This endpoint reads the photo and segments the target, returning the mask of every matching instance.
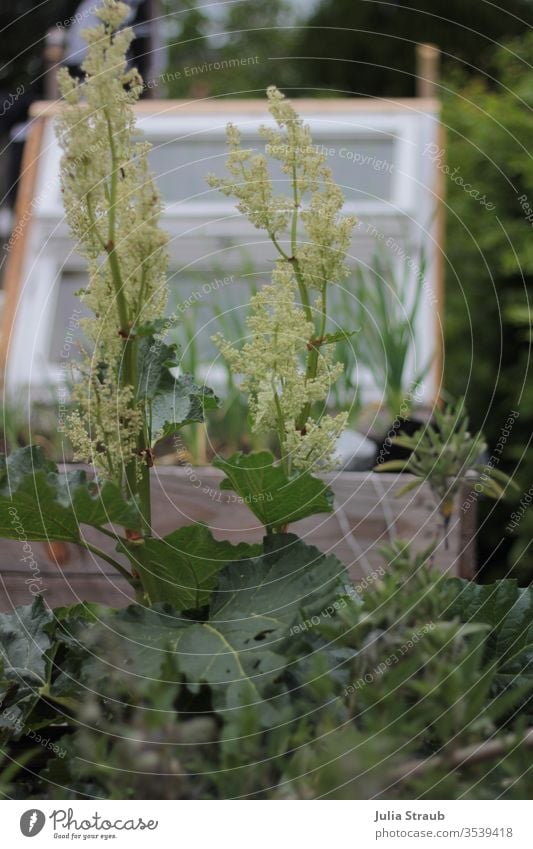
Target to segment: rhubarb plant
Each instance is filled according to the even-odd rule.
[[[214,338],[231,368],[242,377],[242,390],[248,393],[253,432],[276,433],[280,463],[264,454],[259,462],[239,455],[218,464],[228,473],[224,486],[235,490],[244,498],[249,492],[251,479],[265,473],[284,477],[286,490],[302,488],[302,499],[310,514],[328,508],[322,496],[319,503],[303,496],[312,472],[333,468],[335,445],[349,417],[345,411],[333,416],[324,411],[329,389],[342,372],[342,364],[334,360],[335,343],[352,333],[333,323],[328,313],[328,293],[349,274],[345,260],[356,220],[343,214],[344,197],[325,162],[325,155],[313,144],[310,130],[284,95],[272,86],[267,90],[268,108],[276,126],[259,128],[265,144],[265,153],[243,148],[239,131],[232,123],[227,128],[229,177],[208,176],[209,185],[236,199],[238,210],[258,229],[266,233],[273,246],[275,263],[270,281],[251,298],[247,340],[241,348],[220,334]],[[276,193],[268,161],[279,162],[289,194]],[[283,529],[293,518],[290,512],[270,524],[250,500],[250,507],[268,528]]]
[[[156,442],[187,424],[204,420],[204,411],[218,403],[211,389],[196,385],[189,374],[176,377],[177,349],[163,341],[167,295],[167,237],[160,225],[161,201],[148,166],[149,145],[139,139],[132,107],[142,92],[142,81],[136,69],[128,67],[126,55],[133,36],[130,28],[121,28],[130,7],[114,0],[105,0],[95,11],[101,24],[84,32],[88,47],[81,81],[62,68],[58,74],[63,103],[57,122],[57,134],[62,151],[61,182],[66,217],[77,248],[88,264],[88,284],[79,296],[92,315],[80,322],[87,342],[77,368],[72,400],[74,409],[66,421],[66,432],[73,446],[75,459],[89,465],[89,475],[85,471],[61,472],[36,446],[20,449],[3,462],[0,471],[0,526],[3,536],[17,538],[23,530],[26,539],[73,542],[106,559],[133,585],[139,599],[149,603],[164,597],[183,608],[213,585],[215,571],[249,550],[216,542],[205,526],[194,526],[187,539],[193,553],[181,549],[182,539],[153,539],[151,514],[150,475]],[[83,526],[89,526],[114,539],[120,555],[113,555],[86,539]],[[174,574],[169,575],[168,560],[173,561]]]
[[[5,537],[18,538],[21,526],[27,539],[74,542],[113,565],[133,586],[138,600],[149,605],[167,600],[178,610],[205,608],[224,565],[259,555],[262,546],[217,541],[205,525],[195,524],[158,539],[152,529],[150,474],[157,442],[190,423],[203,421],[206,410],[218,404],[213,392],[185,374],[177,375],[177,348],[165,342],[167,287],[167,237],[160,224],[161,201],[148,165],[149,145],[139,138],[133,107],[142,92],[142,79],[126,58],[133,32],[123,26],[129,7],[115,0],[105,0],[96,12],[101,24],[84,32],[88,47],[80,80],[62,68],[58,78],[63,101],[56,130],[62,151],[61,183],[66,216],[76,247],[86,260],[89,282],[79,296],[91,315],[80,322],[86,340],[76,369],[71,411],[65,426],[77,461],[87,465],[89,470],[61,471],[34,446],[19,450],[4,461],[0,473],[0,528]],[[318,409],[342,367],[333,361],[333,348],[339,334],[327,331],[327,290],[348,273],[343,262],[355,221],[341,215],[343,197],[322,157],[312,146],[309,130],[281,94],[274,87],[268,91],[269,107],[279,130],[262,129],[269,152],[291,179],[291,198],[274,197],[265,158],[241,151],[235,129],[229,129],[231,181],[210,181],[224,192],[237,194],[240,207],[255,225],[266,229],[279,256],[271,280],[252,299],[249,324],[255,338],[239,352],[223,339],[218,342],[231,365],[246,376],[254,430],[276,429],[281,459],[266,452],[216,461],[226,474],[222,489],[234,489],[259,517],[267,535],[285,532],[289,523],[332,508],[332,492],[311,472],[330,466],[335,441],[345,424],[346,415],[329,416]],[[114,540],[115,552],[88,539],[87,526]],[[300,222],[307,238],[300,242]]]

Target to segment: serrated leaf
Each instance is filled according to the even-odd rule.
[[[231,561],[255,556],[261,552],[262,546],[243,543],[234,545],[227,541],[215,540],[207,525],[199,523],[181,528],[161,539],[146,539],[142,545],[119,547],[130,559],[134,568],[140,575],[144,589],[152,603],[166,601],[179,610],[201,607],[207,603],[216,584],[218,574],[225,565]]]
[[[220,489],[233,490],[238,494],[267,529],[280,528],[314,514],[333,512],[333,494],[329,487],[319,479],[306,472],[288,478],[280,465],[276,465],[273,455],[268,450],[246,454],[239,452],[227,460],[216,458],[212,463],[227,475],[220,485]]]
[[[342,580],[346,578],[346,568],[334,555],[325,555],[316,548],[306,544],[294,534],[277,534],[265,540],[265,554],[244,563],[232,563],[222,573],[211,607],[211,616],[217,618],[230,614],[237,609],[240,616],[273,615],[290,626],[302,609],[313,613],[328,605],[331,599],[339,595]]]
[[[166,436],[171,435],[186,425],[205,421],[205,409],[212,409],[218,406],[218,400],[211,389],[199,386],[195,383],[191,375],[184,375],[174,379],[168,389],[163,390],[157,394],[151,403],[151,428],[153,436],[153,443]]]
[[[238,701],[239,705],[260,703],[268,696],[283,693],[283,678],[289,659],[283,648],[288,637],[291,624],[303,616],[321,612],[337,595],[341,579],[345,579],[345,568],[333,555],[326,556],[290,535],[285,535],[275,550],[249,561],[239,561],[229,564],[221,573],[208,622],[190,622],[166,604],[150,609],[134,605],[113,615],[108,626],[101,631],[107,656],[119,656],[125,680],[128,673],[155,679],[164,674],[168,680],[169,658],[176,663],[175,681],[184,675],[188,688],[194,692],[207,683],[211,689],[211,698],[216,709],[227,710]],[[105,674],[104,651],[92,641],[90,663],[86,666],[96,687]],[[262,722],[267,723],[274,713],[261,710]],[[92,632],[98,634],[98,627],[93,625]],[[111,638],[114,643],[114,650],[108,645]]]
[[[96,622],[109,613],[109,608],[99,603],[93,602],[81,602],[76,604],[54,608],[53,613],[54,620],[51,626],[47,629],[50,633],[59,625],[67,628],[74,621],[81,621]]]
[[[46,629],[54,617],[39,595],[31,605],[19,607],[12,614],[0,613],[0,705],[2,709],[2,727],[15,730],[23,719],[25,712],[36,697],[40,688],[45,684],[47,663],[46,653],[52,644]]]
[[[459,616],[462,621],[488,623],[490,629],[486,644],[486,660],[489,664],[494,661],[497,665],[496,684],[502,688],[524,685],[528,680],[533,694],[533,653],[531,647],[533,640],[533,587],[520,588],[515,580],[505,579],[489,585],[481,585],[471,582],[455,579],[449,582],[456,594],[451,607],[451,614]]]
[[[27,540],[57,540],[78,542],[80,538],[80,523],[100,527],[113,523],[135,530],[139,525],[138,510],[134,504],[124,500],[117,486],[108,481],[101,485],[89,480],[83,469],[59,474],[56,465],[46,460],[40,446],[31,446],[14,451],[7,459],[2,458],[2,468],[0,472],[0,535],[5,538],[18,538],[22,535]]]
[[[167,390],[172,387],[174,379],[169,369],[178,366],[175,345],[168,345],[150,336],[140,338],[138,345],[138,359],[137,398],[151,401],[161,392]]]
[[[139,339],[138,368],[138,386],[137,399],[144,402],[153,445],[163,437],[171,435],[187,424],[204,421],[206,409],[216,408],[218,400],[211,389],[204,386],[198,386],[191,375],[185,375],[175,378],[171,370],[179,366],[176,356],[176,346],[166,344],[149,336]]]

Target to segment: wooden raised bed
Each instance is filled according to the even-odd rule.
[[[414,550],[419,551],[427,547],[434,538],[440,521],[427,484],[399,499],[394,493],[412,478],[406,475],[377,474],[372,472],[341,472],[327,477],[336,497],[334,513],[314,516],[290,526],[290,530],[325,552],[332,552],[349,567],[352,578],[356,581],[384,562],[378,548],[397,537],[411,542]],[[233,541],[261,541],[262,529],[246,505],[238,501],[234,493],[218,489],[223,473],[211,468],[155,467],[153,474],[153,523],[155,534],[164,535],[178,527],[198,521],[207,523],[216,537]],[[48,604],[54,606],[82,601],[95,601],[114,606],[125,606],[132,598],[129,585],[104,561],[73,545],[57,544],[52,552],[45,543],[30,543],[39,569],[39,585]],[[472,578],[475,572],[474,553],[475,512],[473,508],[451,520],[445,541],[441,538],[435,553],[435,567],[451,575]],[[0,610],[6,610],[32,601],[29,581],[34,575],[23,560],[22,542],[2,539],[0,551]],[[113,541],[89,529],[87,540],[112,553]]]

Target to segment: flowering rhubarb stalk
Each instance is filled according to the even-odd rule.
[[[348,275],[345,259],[355,222],[355,218],[341,214],[344,201],[342,191],[334,182],[324,156],[312,143],[310,131],[289,102],[274,86],[267,90],[269,109],[278,129],[263,127],[259,130],[266,143],[266,154],[279,161],[290,186],[290,195],[276,195],[269,172],[267,156],[242,147],[238,129],[230,124],[227,129],[229,178],[207,177],[211,186],[237,199],[239,211],[257,228],[266,232],[278,254],[270,285],[265,286],[252,298],[248,327],[251,337],[240,350],[219,334],[215,340],[231,366],[243,376],[243,389],[249,393],[253,429],[257,432],[273,430],[277,433],[282,465],[288,474],[294,471],[331,468],[336,440],[346,425],[347,414],[328,415],[321,410],[314,413],[318,401],[323,408],[330,386],[342,372],[342,364],[334,362],[334,342],[343,334],[327,332],[329,289]]]
[[[60,87],[65,103],[57,124],[58,137],[64,152],[61,163],[61,181],[65,208],[72,235],[88,263],[89,283],[81,298],[94,314],[82,322],[91,350],[85,353],[80,367],[82,378],[75,386],[74,396],[78,409],[69,417],[68,432],[77,460],[88,461],[107,477],[118,482],[126,493],[137,498],[145,531],[150,531],[149,473],[152,437],[146,415],[146,402],[139,381],[139,341],[164,313],[166,303],[167,237],[159,226],[160,200],[146,162],[149,145],[136,138],[132,107],[142,91],[142,81],[136,69],[127,67],[126,54],[133,36],[130,28],[117,31],[130,9],[123,3],[106,0],[95,12],[102,23],[84,33],[89,48],[82,69],[85,75],[82,83],[70,76],[65,68],[59,72]]]

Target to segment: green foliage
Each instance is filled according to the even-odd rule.
[[[223,96],[240,97],[251,97],[260,95],[273,80],[272,60],[277,56],[285,58],[290,51],[295,38],[291,26],[295,20],[293,4],[284,0],[269,0],[268,4],[233,4],[217,9],[216,24],[203,10],[203,4],[196,0],[187,0],[176,15],[176,7],[172,0],[165,0],[168,11],[167,25],[175,25],[176,31],[170,40],[167,73],[162,77],[169,97],[178,98]],[[301,78],[296,67],[290,69],[285,61],[275,61],[275,79],[281,75],[285,84],[290,85]]]
[[[496,672],[494,682],[495,686],[502,690],[512,687],[523,686],[531,699],[533,692],[533,587],[519,588],[515,580],[502,580],[490,585],[480,585],[470,582],[456,580],[457,595],[452,604],[451,612],[457,614],[463,621],[488,623],[491,630],[485,644],[485,662],[495,664]]]
[[[414,556],[401,540],[385,551],[390,572],[369,577],[363,595],[349,588],[343,564],[285,532],[288,523],[333,509],[331,490],[308,471],[293,475],[288,457],[278,464],[268,450],[214,462],[226,475],[220,486],[248,504],[268,533],[261,546],[217,541],[204,524],[182,528],[161,539],[151,537],[149,469],[153,444],[188,424],[203,421],[204,411],[217,405],[213,393],[196,384],[190,374],[175,378],[176,350],[156,337],[165,325],[162,318],[137,326],[136,306],[144,306],[145,263],[124,250],[121,260],[143,270],[131,317],[126,299],[107,337],[124,402],[117,417],[118,431],[129,434],[127,469],[115,479],[89,481],[83,471],[62,473],[33,446],[13,453],[0,468],[0,531],[7,536],[75,542],[106,558],[133,583],[142,602],[119,611],[85,604],[49,611],[41,600],[0,617],[0,733],[6,756],[0,764],[0,792],[27,798],[238,798],[493,798],[526,796],[533,792],[530,761],[533,645],[533,594],[509,581],[481,587],[431,572],[432,549]],[[471,436],[462,404],[441,414],[418,435],[395,440],[412,452],[406,463],[382,463],[381,470],[407,470],[429,482],[446,522],[460,486],[477,480],[491,497],[500,497],[509,478],[478,460],[486,445],[481,431]],[[395,411],[403,398],[410,325],[415,321],[424,277],[420,273],[413,302],[405,304],[406,282],[395,279],[392,267],[378,258],[372,270],[374,288],[361,278],[360,300],[380,321],[386,356],[368,330],[361,339],[362,357],[387,388],[387,405]],[[291,298],[295,284],[312,326],[311,302],[303,269],[322,297],[319,320],[305,346],[305,381],[316,379],[321,346],[349,346],[352,330],[326,334],[326,280],[317,280],[316,233],[326,232],[333,272],[325,278],[338,283],[336,240],[352,228],[331,215],[313,222],[313,250],[298,248],[299,182],[293,174],[294,198],[277,210],[290,228],[291,250],[287,254],[269,228],[268,208],[262,210]],[[111,174],[95,218],[89,200],[90,233],[109,266],[119,301],[125,298],[115,242],[118,159],[111,143]],[[504,96],[474,81],[457,136],[470,145],[480,102],[506,135],[509,124],[520,139],[525,127],[519,110],[507,109]],[[516,276],[515,250],[503,245],[494,228],[481,225],[484,249],[496,252],[501,276]],[[132,571],[84,540],[80,523],[113,536]],[[236,4],[227,13],[232,26],[220,54],[236,52],[246,31],[248,4]],[[185,20],[182,42],[201,42],[207,21],[196,9]],[[43,728],[62,746],[62,754],[31,746],[30,731]],[[295,432],[305,438],[315,396],[309,396],[295,420]],[[102,362],[89,378],[104,402],[109,363]],[[280,127],[303,128],[275,91]],[[268,38],[261,7],[253,20],[254,40]],[[221,187],[247,201],[256,196],[239,182]],[[514,75],[522,57],[501,58],[502,75]],[[103,458],[112,448],[98,435],[92,445]],[[408,315],[394,311],[386,291],[394,294]],[[122,210],[121,228],[136,207],[128,200]],[[164,237],[147,228],[146,237],[162,248]],[[64,175],[75,195],[79,187],[67,165]],[[99,433],[111,434],[110,405]],[[66,127],[82,148],[77,120]],[[330,185],[334,211],[343,204],[337,189]],[[464,164],[479,164],[478,154],[470,146]],[[497,135],[488,134],[487,148],[499,152]],[[469,215],[475,198],[460,188]],[[233,149],[232,167],[249,154]],[[520,257],[527,266],[533,256],[528,246]],[[489,186],[496,194],[503,186],[499,176]],[[521,80],[518,87],[526,100],[532,96]],[[509,321],[524,315],[510,306]],[[521,169],[522,153],[508,160]],[[108,527],[125,527],[126,539]],[[287,428],[279,417],[281,444]],[[141,204],[141,185],[131,187]],[[483,746],[490,740],[489,767]],[[108,77],[122,91],[123,79]],[[106,283],[93,270],[93,283]]]
[[[311,86],[318,94],[359,95],[385,97],[410,97],[415,94],[416,74],[415,44],[433,43],[441,50],[444,70],[460,66],[466,74],[494,72],[493,55],[494,45],[509,37],[524,32],[532,22],[531,4],[526,0],[510,0],[504,6],[486,2],[466,4],[460,0],[404,0],[398,3],[355,3],[351,0],[322,0],[307,20],[307,25],[297,32],[293,50],[298,59],[298,70],[307,93]]]
[[[150,538],[139,544],[123,544],[120,548],[130,559],[134,570],[139,574],[145,592],[150,602],[167,602],[177,609],[200,608],[207,603],[222,568],[230,562],[258,555],[261,551],[261,546],[242,543],[235,545],[223,540],[216,540],[206,525],[198,523],[178,529],[162,539]]]
[[[406,461],[396,460],[385,462],[376,467],[376,471],[405,471],[416,476],[417,480],[409,483],[398,491],[398,495],[406,493],[427,481],[435,498],[440,513],[447,523],[454,509],[456,497],[463,484],[470,487],[479,482],[482,493],[498,500],[505,492],[497,481],[507,486],[510,482],[508,476],[491,466],[478,462],[487,446],[481,431],[473,435],[468,431],[469,421],[462,401],[455,407],[449,406],[443,411],[434,409],[435,425],[428,424],[420,431],[411,436],[403,435],[394,437],[393,443],[412,452]]]
[[[333,493],[322,481],[307,472],[298,473],[289,477],[270,452],[262,451],[249,454],[238,452],[227,460],[216,458],[212,464],[223,471],[227,477],[221,483],[221,489],[234,491],[239,495],[269,532],[282,530],[288,524],[318,513],[331,512],[333,508]]]
[[[8,458],[0,458],[0,535],[6,538],[18,539],[22,533],[28,540],[61,540],[80,543],[82,539],[80,525],[84,524],[99,528],[113,522],[134,530],[138,526],[138,514],[133,503],[125,501],[119,489],[110,480],[100,484],[88,479],[83,469],[60,473],[55,464],[47,460],[38,445],[15,450]]]
[[[507,581],[482,588],[429,570],[430,551],[414,556],[405,543],[397,542],[386,552],[392,570],[374,577],[363,594],[343,594],[343,565],[290,535],[277,535],[268,539],[266,552],[247,563],[236,561],[223,569],[208,610],[185,615],[164,604],[151,609],[135,605],[119,612],[81,606],[46,613],[41,602],[2,619],[0,640],[3,656],[12,660],[22,697],[37,676],[27,707],[22,704],[24,728],[40,727],[60,745],[64,758],[22,746],[21,728],[4,728],[7,750],[22,766],[16,783],[6,773],[11,792],[46,798],[269,798],[273,799],[346,798],[525,798],[533,788],[526,749],[533,741],[526,732],[531,696],[531,593]],[[3,688],[1,710],[17,692]],[[492,755],[477,757],[490,740]]]
[[[406,418],[412,409],[417,389],[428,372],[431,361],[422,365],[412,380],[408,382],[406,373],[408,361],[414,352],[417,318],[424,290],[426,263],[422,251],[416,264],[416,279],[413,288],[411,279],[412,275],[406,262],[402,273],[396,270],[392,259],[383,251],[379,251],[374,255],[371,265],[364,269],[360,264],[356,268],[355,300],[350,298],[352,305],[351,320],[360,330],[357,339],[356,352],[359,363],[370,370],[375,386],[380,390],[387,413],[394,419],[403,410]]]
[[[478,78],[468,80],[459,75],[449,80],[445,91],[443,121],[448,131],[441,159],[481,196],[495,206],[492,210],[483,206],[455,180],[445,176],[446,199],[450,209],[447,219],[446,248],[446,363],[445,383],[452,396],[465,395],[476,426],[483,428],[490,446],[497,446],[512,410],[519,413],[505,442],[501,465],[526,492],[530,485],[533,456],[530,445],[533,390],[529,377],[530,355],[527,309],[533,275],[533,251],[527,205],[533,196],[533,163],[528,153],[531,131],[533,37],[530,32],[504,45],[494,53],[494,73],[498,86]],[[481,506],[480,561],[490,560],[487,574],[507,575],[512,568],[524,580],[530,580],[533,563],[530,544],[533,528],[533,516],[529,510],[508,541],[502,529],[515,505]],[[521,305],[526,319],[525,329],[514,322],[514,310]],[[493,550],[498,550],[498,562],[493,564]]]
[[[302,610],[312,616],[333,598],[344,568],[334,556],[327,557],[293,537],[281,536],[273,550],[248,562],[236,561],[223,570],[210,606],[208,621],[192,622],[178,616],[167,606],[150,610],[134,607],[115,613],[109,623],[115,635],[141,644],[140,656],[131,672],[153,678],[164,674],[169,664],[175,663],[177,672],[181,672],[190,690],[197,693],[202,684],[210,685],[213,704],[220,710],[235,710],[251,703],[261,710],[262,722],[271,723],[276,717],[273,705],[260,705],[269,690],[282,694],[284,689],[273,685],[279,680],[287,659],[279,652],[291,626]],[[91,640],[91,654],[102,657],[105,667],[109,653],[114,654],[106,639],[103,647]],[[101,677],[100,663],[91,664],[95,682]]]
[[[89,478],[84,470],[78,469],[60,473],[54,463],[47,460],[40,446],[29,446],[15,451],[6,458],[0,456],[0,533],[3,538],[52,541],[58,540],[76,543],[103,557],[125,576],[146,600],[168,600],[180,608],[188,597],[194,607],[197,594],[213,588],[217,569],[211,562],[210,569],[191,577],[190,570],[194,555],[175,564],[174,576],[178,584],[172,589],[169,585],[169,565],[164,566],[165,557],[153,550],[166,544],[154,540],[151,550],[138,549],[143,540],[139,533],[141,519],[137,502],[133,499],[126,500],[117,484],[109,480],[98,481]],[[147,430],[147,444],[156,443],[162,436],[169,435],[192,421],[203,421],[205,408],[216,406],[217,400],[210,389],[197,386],[188,374],[174,379],[169,368],[175,367],[174,348],[155,342],[152,335],[140,339],[138,370],[138,399],[146,404],[145,426]],[[135,558],[141,567],[138,571],[127,572],[119,562],[84,540],[82,525],[89,525],[114,538],[121,553],[132,551],[113,526],[123,526],[130,537],[136,538]],[[221,550],[229,545],[212,541],[212,557],[219,561],[219,568],[233,558],[230,553],[225,560]],[[186,530],[177,531],[176,543],[185,538]],[[139,573],[142,585],[147,580],[146,586],[139,587]],[[198,544],[197,538],[189,541]]]
[[[52,621],[52,615],[39,596],[32,605],[18,608],[13,614],[0,613],[0,703],[6,708],[0,716],[0,734],[3,728],[16,730],[17,724],[34,699],[34,692],[45,686],[46,680],[47,659],[45,654],[52,645],[45,627]]]
[[[247,3],[232,5],[217,15],[216,39],[209,19],[198,0],[188,0],[179,14],[169,20],[177,29],[170,39],[167,90],[170,97],[197,97],[214,96],[253,97],[274,80],[279,87],[290,89],[293,96],[326,96],[360,95],[384,97],[407,97],[415,94],[416,66],[415,43],[431,42],[441,48],[444,70],[460,65],[467,74],[494,72],[493,45],[522,32],[532,23],[531,7],[527,0],[511,0],[504,8],[488,3],[467,6],[460,0],[403,0],[401,4],[355,3],[351,0],[323,0],[312,7],[271,0],[268,5]],[[256,56],[260,59],[240,64],[234,60]],[[168,12],[172,15],[176,7],[167,0]],[[233,60],[233,64],[213,64]]]
[[[518,736],[512,739],[515,746],[522,735],[532,683],[500,695],[498,663],[492,649],[500,625],[485,607],[474,620],[471,611],[453,605],[459,590],[467,595],[472,583],[447,580],[427,569],[431,551],[412,557],[406,544],[398,542],[386,552],[392,570],[368,589],[358,606],[348,606],[339,611],[344,623],[344,639],[357,650],[352,662],[352,679],[345,692],[353,721],[321,739],[318,734],[297,753],[289,768],[292,779],[291,789],[297,797],[366,798],[383,795],[387,798],[458,798],[488,798],[505,791],[506,779],[524,758],[521,754],[505,759],[509,747],[504,742],[489,769],[484,761],[468,763],[470,745],[476,750],[483,739],[498,740],[497,729],[514,715]],[[508,621],[510,641],[519,640],[524,624],[518,619]],[[325,633],[331,640],[337,624],[328,620]],[[510,790],[520,799],[526,788]],[[455,771],[455,763],[461,764],[461,772]]]
[[[163,437],[172,435],[183,427],[194,422],[203,422],[205,411],[217,407],[218,400],[211,389],[196,385],[192,376],[187,374],[175,378],[171,370],[179,367],[176,350],[176,346],[166,344],[148,335],[140,340],[138,355],[137,399],[145,403],[145,418],[149,444],[153,445]]]
[[[204,421],[205,410],[215,408],[218,402],[211,389],[197,386],[189,375],[185,375],[178,378],[151,402],[151,426],[158,439],[171,435],[186,425],[193,423],[200,423]]]

